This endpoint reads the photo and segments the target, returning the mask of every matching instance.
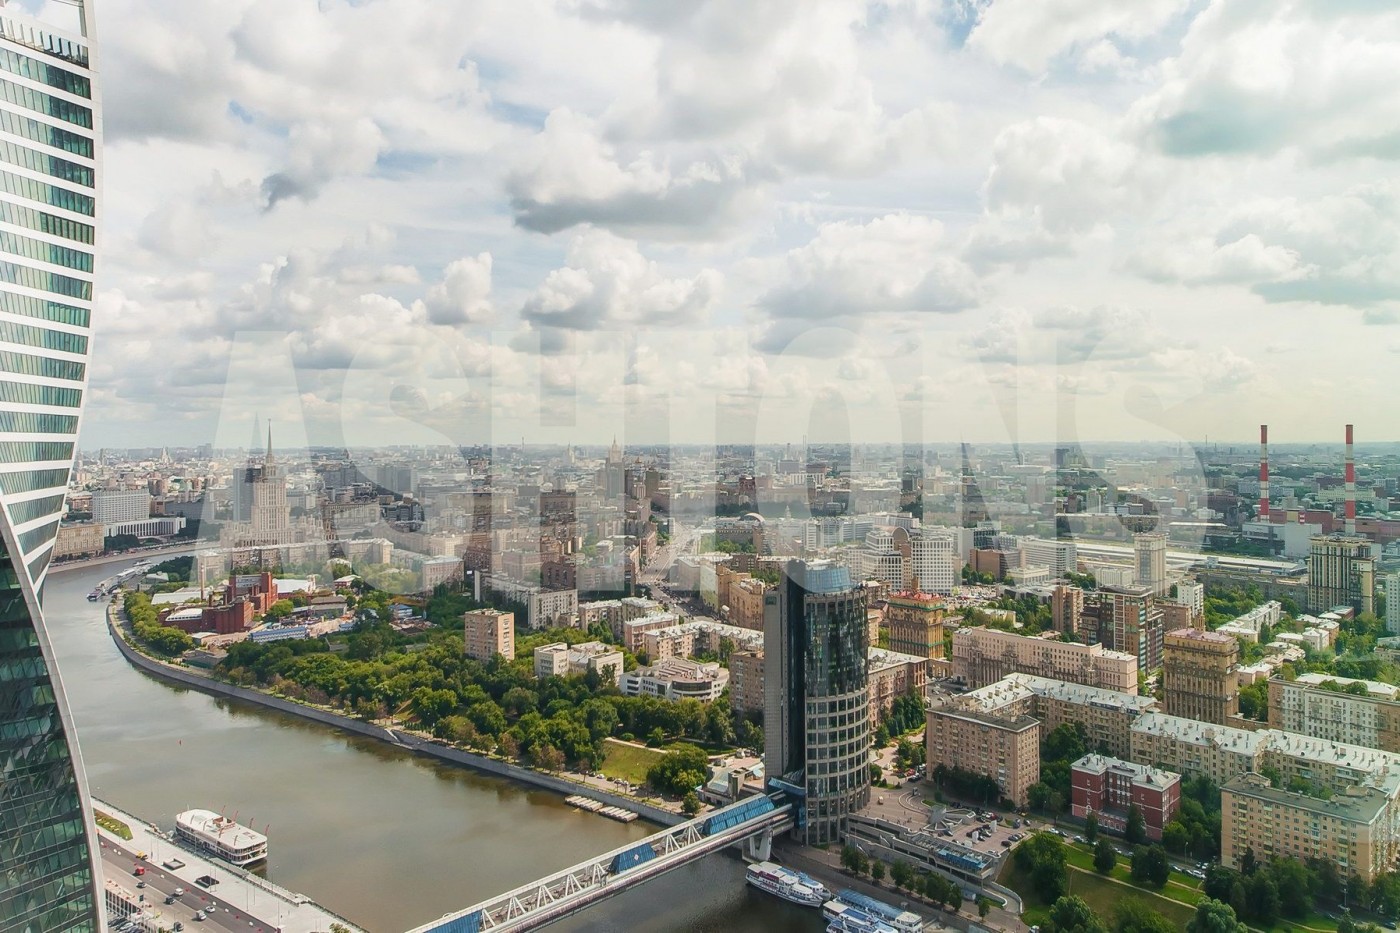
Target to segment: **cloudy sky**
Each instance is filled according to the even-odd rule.
[[[1400,407],[1392,404],[1400,315],[1400,12],[1389,0],[696,0],[220,0],[103,0],[98,10],[105,103],[105,222],[86,447],[248,441],[254,411],[280,424],[286,443],[374,444],[427,442],[796,440],[803,435],[874,440],[1239,439],[1267,420],[1277,441],[1337,439],[1342,421],[1356,421],[1360,440],[1397,437]]]

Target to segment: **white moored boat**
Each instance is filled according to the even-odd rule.
[[[209,810],[193,809],[178,814],[176,818],[176,832],[178,837],[200,849],[236,866],[245,867],[266,860],[268,852],[266,836]]]
[[[772,862],[762,862],[750,866],[745,874],[748,883],[762,890],[799,905],[817,907],[821,905],[824,899],[822,894],[809,885],[803,882],[799,874]]]
[[[872,914],[838,900],[830,900],[823,907],[823,915],[828,920],[827,933],[897,933],[896,929]]]

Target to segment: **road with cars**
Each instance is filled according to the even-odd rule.
[[[138,853],[103,838],[101,852],[105,876],[140,899],[153,919],[155,928],[171,930],[182,929],[188,933],[212,933],[237,930],[241,933],[276,933],[278,928],[248,914],[247,909],[230,903],[202,888],[192,887],[165,871],[160,865],[138,857]]]

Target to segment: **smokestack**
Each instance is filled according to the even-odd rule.
[[[1259,512],[1259,520],[1266,522],[1270,521],[1269,477],[1268,458],[1268,432],[1267,425],[1260,425],[1260,462],[1259,483],[1260,487]]]
[[[1345,491],[1346,495],[1345,504],[1345,532],[1349,535],[1356,535],[1356,517],[1355,474],[1353,450],[1353,425],[1347,423],[1345,431]]]

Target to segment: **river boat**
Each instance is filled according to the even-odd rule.
[[[246,867],[265,861],[268,855],[267,837],[226,817],[209,810],[193,809],[178,814],[176,818],[176,836],[202,851],[213,855],[238,867]]]
[[[825,898],[812,887],[803,883],[798,874],[784,867],[771,862],[761,862],[748,867],[745,880],[754,887],[793,903],[804,906],[819,907]]]

